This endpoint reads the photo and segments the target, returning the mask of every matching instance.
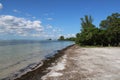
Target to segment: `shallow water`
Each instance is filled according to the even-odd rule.
[[[57,50],[60,50],[70,45],[74,44],[74,42],[68,41],[29,41],[25,40],[27,41],[22,40],[20,41],[15,40],[13,41],[0,41],[0,79],[10,76],[13,74],[14,74],[20,71],[23,72],[25,72],[25,70],[35,66],[43,59],[47,56],[50,55],[50,56],[57,52]]]

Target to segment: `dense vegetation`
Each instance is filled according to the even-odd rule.
[[[93,22],[93,20],[91,16],[87,16],[87,15],[83,18],[81,18],[81,29],[80,33],[77,33],[76,36],[76,43],[83,46],[89,45],[90,46],[120,46],[120,14],[118,13],[113,13],[113,14],[109,16],[104,20],[101,21],[100,26],[99,28],[95,26],[92,22]]]

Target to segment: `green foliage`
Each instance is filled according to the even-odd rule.
[[[83,46],[87,45],[94,46],[119,46],[120,44],[120,14],[116,13],[112,14],[112,15],[107,17],[106,20],[101,21],[100,26],[100,28],[96,28],[92,23],[92,21],[93,21],[91,16],[87,17],[89,16],[85,16],[84,18],[81,18],[81,29],[82,27],[81,32],[76,34],[76,44],[82,45]]]
[[[75,40],[76,44],[80,45],[80,33],[77,33],[76,35],[76,39]]]
[[[106,20],[102,20],[100,24],[101,29],[105,28],[106,29],[110,27],[118,27],[120,24],[120,14],[118,13],[113,13],[112,15],[107,17]]]
[[[82,31],[85,31],[87,28],[92,27],[96,27],[92,24],[93,20],[92,17],[87,15],[86,14],[84,18],[81,18],[81,23]]]
[[[60,36],[58,40],[64,40],[64,36]]]

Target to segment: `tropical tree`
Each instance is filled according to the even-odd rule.
[[[107,39],[108,45],[115,46],[120,45],[120,14],[118,13],[113,13],[112,15],[107,17],[106,20],[101,21],[100,26],[101,29],[105,29],[107,33],[106,34],[108,38]]]
[[[100,28],[95,27],[95,26],[92,24],[93,20],[91,16],[87,16],[87,15],[83,18],[81,18],[81,29],[80,33],[77,33],[76,36],[76,43],[80,45],[92,45],[107,46],[119,46],[120,44],[120,14],[118,13],[113,13],[113,14],[109,16],[104,20],[102,20],[100,24]]]
[[[64,40],[64,36],[60,36],[58,40]]]
[[[87,15],[85,16],[83,17],[85,18],[81,18],[81,33],[77,33],[76,35],[77,39],[76,37],[76,43],[82,45],[93,45],[94,44],[93,41],[93,35],[95,35],[91,32],[94,31],[95,27],[92,23],[93,21],[92,17]]]
[[[81,18],[81,25],[82,31],[86,31],[86,29],[92,27],[96,27],[92,24],[93,20],[91,16],[85,15],[84,18]]]
[[[100,24],[100,27],[103,28],[108,29],[106,28],[113,27],[118,27],[120,24],[120,14],[118,13],[113,13],[112,15],[107,17],[106,20],[102,20]]]

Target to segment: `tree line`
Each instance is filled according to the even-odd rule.
[[[113,14],[109,16],[104,20],[103,19],[100,23],[100,27],[96,27],[93,23],[93,19],[92,17],[87,15],[80,19],[81,21],[81,28],[80,32],[76,34],[76,38],[75,40],[76,44],[78,44],[84,46],[88,45],[91,46],[120,46],[120,14],[118,13],[113,13]]]
[[[58,40],[65,41],[75,41],[77,39],[74,37],[64,38],[64,36],[60,36]]]

